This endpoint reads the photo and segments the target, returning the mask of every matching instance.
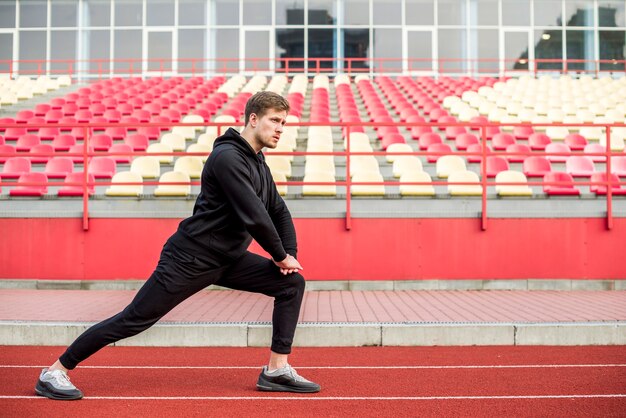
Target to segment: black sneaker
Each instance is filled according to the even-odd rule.
[[[264,366],[257,383],[257,389],[261,391],[289,392],[306,393],[311,393],[320,392],[321,386],[298,375],[296,371],[288,364],[284,367],[276,370],[270,373],[267,372],[267,366]]]
[[[36,395],[43,396],[51,399],[58,400],[77,400],[82,398],[83,396],[82,392],[73,385],[65,372],[61,370],[50,371],[46,368],[44,368],[41,373],[35,388]]]

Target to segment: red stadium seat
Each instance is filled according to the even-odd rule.
[[[510,144],[506,149],[506,153],[525,153],[527,154],[531,152],[531,148],[525,144]],[[508,155],[507,158],[509,162],[523,162],[528,155]]]
[[[584,154],[606,154],[606,147],[600,144],[596,143],[589,143],[584,148]],[[590,155],[589,158],[594,162],[606,162],[606,156],[602,155]]]
[[[60,134],[56,136],[52,141],[52,145],[55,151],[69,151],[70,147],[76,144],[76,138],[71,134]]]
[[[615,195],[626,195],[626,188],[622,187],[619,183],[620,179],[617,174],[611,173],[610,180],[611,178],[611,193]],[[595,185],[593,183],[590,187],[590,191],[600,195],[606,195],[608,189],[607,185],[603,184],[599,184]],[[597,172],[592,175],[590,181],[593,182],[607,182],[607,174],[604,172]]]
[[[611,159],[611,172],[619,176],[626,176],[626,156],[612,156]]]
[[[534,134],[534,129],[530,126],[515,126],[513,130],[513,134],[516,139],[527,139],[531,136],[530,135]]]
[[[447,139],[454,139],[459,135],[467,133],[467,129],[463,126],[449,126],[445,128],[445,135]]]
[[[15,146],[18,152],[29,152],[32,147],[41,143],[41,140],[39,136],[34,134],[24,134],[19,137],[17,141]]]
[[[583,136],[579,134],[568,134],[564,140],[564,143],[568,145],[572,151],[582,151],[588,143],[587,139]]]
[[[500,172],[509,170],[509,164],[505,157],[498,156],[488,156],[486,162],[487,164],[486,169],[487,177],[494,177]]]
[[[70,173],[74,171],[74,164],[71,158],[63,157],[54,157],[49,160],[46,164],[44,172],[48,178],[65,178],[69,172]]]
[[[123,140],[128,134],[128,130],[124,127],[115,126],[113,127],[107,127],[104,132],[105,134],[110,136],[114,141],[117,140]]]
[[[54,147],[50,144],[40,144],[34,146],[30,149],[29,154],[46,154],[49,156],[29,156],[30,161],[34,164],[39,163],[47,163],[55,152]]]
[[[542,133],[535,133],[530,135],[528,139],[529,145],[533,150],[545,150],[546,146],[552,142],[551,138],[547,135]]]
[[[406,142],[403,136],[399,133],[387,133],[382,137],[381,144],[383,150],[386,150],[391,144],[400,143],[406,143]]]
[[[74,163],[79,164],[83,164],[84,160],[83,153],[84,155],[84,144],[78,144],[71,146],[69,150],[69,153],[78,154],[78,155],[70,157]],[[87,149],[87,153],[92,153],[94,152],[94,148],[90,145]]]
[[[6,128],[4,135],[5,141],[17,141],[20,136],[27,134],[27,129],[23,127],[8,127],[10,128]]]
[[[17,123],[26,123],[28,119],[29,119],[35,116],[35,114],[33,111],[25,109],[26,110],[21,110],[17,112],[15,119],[16,124]]]
[[[570,174],[575,177],[590,177],[595,171],[595,167],[594,163],[590,157],[584,156],[572,156],[567,158],[566,163],[566,172]]]
[[[132,158],[131,155],[133,151],[132,147],[127,144],[123,143],[114,143],[109,150],[109,154],[121,154],[119,155],[111,155],[115,162],[121,164],[130,164]]]
[[[479,144],[475,144],[469,145],[466,151],[469,153],[482,153],[482,144],[478,143]],[[467,158],[468,163],[480,163],[482,160],[482,156],[480,155],[468,155]],[[492,151],[491,147],[488,144],[485,153],[489,155]]]
[[[89,143],[93,148],[94,150],[99,151],[108,151],[111,146],[113,141],[110,135],[104,134],[95,134],[90,138]]]
[[[516,144],[516,140],[514,136],[510,134],[506,133],[500,133],[493,136],[492,141],[492,147],[496,150],[505,150],[509,145]]]
[[[552,172],[552,166],[550,162],[546,157],[542,156],[532,156],[526,158],[523,163],[523,173],[528,177],[543,177],[548,173]]]
[[[0,159],[0,163],[5,163],[8,159],[13,158],[17,151],[15,147],[13,145],[7,144],[0,144]],[[7,155],[9,156],[1,156],[3,154]]]
[[[474,144],[478,144],[479,142],[478,138],[473,134],[469,133],[465,133],[458,135],[455,139],[455,144],[457,149],[460,150],[466,150],[469,146]]]
[[[115,159],[111,157],[95,157],[90,160],[88,167],[88,172],[93,175],[97,179],[102,178],[111,179],[116,172],[117,166]]]
[[[127,136],[124,140],[124,143],[130,145],[134,151],[146,151],[149,144],[149,140],[147,136],[143,134],[135,134]]]
[[[544,152],[548,153],[571,154],[571,150],[567,144],[559,142],[555,142],[547,145]],[[565,162],[569,155],[547,155],[547,159],[552,162]]]
[[[84,172],[74,172],[68,174],[65,178],[65,184],[57,192],[58,196],[63,197],[79,196],[83,196],[84,192],[84,189],[82,185],[68,185],[74,183],[84,183]],[[95,192],[95,187],[93,184],[87,186],[87,193],[92,196]],[[88,183],[93,183],[95,182],[93,174],[88,174]]]
[[[57,136],[60,134],[60,129],[57,127],[43,127],[39,129],[39,133],[38,134],[41,140],[52,140]]]
[[[421,135],[418,140],[419,147],[422,151],[428,149],[431,144],[435,144],[443,142],[442,138],[437,134],[432,132],[426,132]]]
[[[544,184],[543,188],[544,192],[550,195],[580,195],[580,190],[575,187],[572,176],[570,174],[562,172],[551,172],[546,174],[543,179],[544,183],[549,183],[560,182],[563,184],[554,185]]]
[[[9,196],[27,196],[40,197],[47,193],[48,189],[47,182],[48,180],[45,174],[41,172],[29,172],[21,175],[17,182],[17,186],[9,191]],[[41,185],[25,185],[25,183],[41,183]]]
[[[449,144],[443,143],[433,143],[427,147],[427,152],[432,153],[442,153],[442,155],[430,155],[426,158],[429,163],[436,163],[441,156],[453,152]]]

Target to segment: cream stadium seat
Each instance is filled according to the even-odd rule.
[[[302,194],[306,196],[336,196],[337,192],[337,188],[335,184],[324,185],[304,184],[302,188]],[[333,173],[326,171],[312,171],[305,173],[303,182],[325,182],[332,183],[336,181]]]
[[[280,172],[272,172],[272,177],[275,183],[281,182],[285,182],[287,181],[287,177],[284,173]],[[287,195],[288,190],[288,186],[283,184],[283,185],[276,184],[277,189],[280,195],[283,196]]]
[[[195,140],[196,136],[196,131],[195,127],[183,126],[174,126],[172,129],[172,134],[178,135],[184,138],[185,139]]]
[[[143,192],[143,184],[133,185],[123,185],[118,183],[143,183],[142,175],[129,171],[123,171],[115,174],[112,179],[112,185],[106,189],[105,194],[107,196],[130,196],[139,197]]]
[[[526,176],[521,172],[517,171],[507,170],[508,171],[503,171],[497,174],[495,179],[496,183],[495,189],[499,196],[532,196],[532,190],[528,185]],[[501,183],[520,183],[515,185],[498,184]]]
[[[414,152],[412,148],[409,144],[403,143],[393,143],[388,146],[386,150],[387,153],[386,158],[386,162],[393,163],[397,159],[405,156],[399,155],[393,155],[393,153],[409,153]]]
[[[353,176],[360,172],[379,172],[380,170],[379,165],[377,159],[373,156],[351,156],[350,159],[350,176]]]
[[[202,134],[198,137],[197,144],[205,146],[209,148],[209,151],[212,151],[214,143],[216,139],[216,136],[207,133],[203,134]]]
[[[59,86],[62,87],[66,87],[71,85],[72,83],[71,77],[68,75],[61,75],[63,76],[59,76],[57,80]]]
[[[237,122],[235,118],[233,116],[229,115],[220,115],[215,117],[214,122],[217,123],[227,123],[231,125],[220,126],[219,129],[219,135],[217,135],[217,131],[216,133],[216,137],[217,136],[222,135],[227,131],[229,127],[231,127],[236,130],[241,131],[240,127],[238,125],[237,127]],[[206,134],[207,133],[209,133],[207,128]]]
[[[402,196],[431,196],[435,195],[435,190],[432,184],[417,185],[405,184],[406,183],[431,183],[432,179],[428,173],[423,171],[415,172],[417,171],[411,171],[403,174],[400,178],[400,182],[399,191]]]
[[[584,126],[579,128],[579,134],[586,138],[589,141],[599,141],[605,136],[603,128],[599,127],[591,126]],[[576,128],[571,128],[574,129]]]
[[[465,161],[462,157],[455,155],[445,155],[440,157],[437,161],[436,166],[436,172],[438,177],[442,178],[446,178],[452,173],[458,171],[465,171],[466,169]]]
[[[349,137],[350,139],[350,144],[351,148],[352,148],[357,145],[361,144],[366,145],[371,149],[371,143],[369,138],[367,134],[358,132],[352,132]],[[347,138],[344,138],[344,149],[347,149]]]
[[[193,114],[190,114],[183,117],[181,122],[184,123],[204,123],[204,120],[202,116]],[[196,131],[201,131],[205,129],[203,126],[197,125],[199,126],[190,127],[193,128],[195,132]],[[194,136],[195,138],[195,134],[194,132]]]
[[[334,160],[333,156],[308,156],[306,160],[304,169],[305,175],[310,172],[324,172],[331,173],[334,177],[335,171],[335,167]]]
[[[269,155],[265,157],[265,161],[269,168],[272,173],[283,173],[286,177],[290,177],[292,172],[291,161],[290,163],[289,159],[283,156],[269,156]]]
[[[182,172],[186,174],[191,178],[200,178],[202,172],[203,166],[202,157],[186,156],[180,156],[176,161],[174,165],[174,171]]]
[[[455,171],[448,176],[448,191],[451,196],[478,196],[482,195],[482,187],[480,184],[480,179],[476,173],[469,171]],[[477,183],[475,184],[470,184],[466,185],[460,184],[449,184],[452,183]]]
[[[570,133],[568,128],[567,127],[559,126],[548,126],[545,131],[548,136],[554,141],[556,140],[559,141],[563,141],[569,134]]]
[[[281,139],[276,146],[276,148],[265,148],[264,151],[266,155],[269,155],[275,153],[279,153],[292,152],[293,150],[291,146],[287,141],[283,141],[281,137]],[[295,156],[291,155],[281,155],[281,156],[286,158],[291,162],[293,162]]]
[[[351,185],[351,194],[357,196],[385,196],[385,186],[382,184],[375,184],[373,185]],[[352,182],[358,182],[383,183],[383,176],[377,171],[372,171],[365,170],[355,173],[352,177]]]
[[[624,135],[618,132],[613,132],[610,139],[610,147],[611,151],[618,151],[620,152],[625,150],[625,144]],[[606,147],[607,140],[604,134],[600,139],[599,143],[604,147]]]
[[[171,153],[174,151],[170,145],[161,143],[151,143],[147,149],[147,153]],[[158,159],[159,163],[170,164],[173,162],[174,157],[171,155],[159,155],[154,157]]]
[[[153,194],[160,197],[183,196],[188,196],[191,191],[191,184],[169,184],[172,183],[190,183],[190,177],[185,173],[174,171],[170,171],[162,174],[159,179],[159,184]]]
[[[148,156],[141,156],[134,159],[131,164],[130,171],[134,173],[138,174],[143,178],[156,178],[160,177],[160,166],[158,157]]]
[[[160,143],[169,145],[175,151],[184,151],[186,148],[186,141],[185,137],[179,134],[174,132],[170,133],[167,133],[162,136],[159,141]]]
[[[212,150],[212,148],[207,145],[199,144],[200,143],[196,143],[194,144],[190,144],[187,148],[187,152],[190,153],[201,153],[205,155],[201,156],[200,157],[203,163],[208,159],[208,157]]]
[[[423,171],[423,167],[421,161],[418,157],[412,156],[401,156],[393,162],[393,177],[400,178],[403,174],[411,172],[416,172]]]

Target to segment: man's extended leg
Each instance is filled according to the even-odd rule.
[[[287,362],[287,355],[290,354],[304,292],[305,284],[303,276],[298,273],[282,275],[279,269],[270,259],[248,252],[228,268],[216,284],[222,286],[234,289],[264,294],[275,298],[272,319],[273,332],[272,334],[270,367],[274,366],[278,370],[272,370],[264,367],[256,386],[261,390],[300,392],[316,392],[320,391],[320,386],[301,377],[295,371]]]

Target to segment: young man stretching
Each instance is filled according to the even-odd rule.
[[[37,394],[53,399],[66,400],[80,399],[84,395],[69,380],[67,372],[105,346],[146,330],[177,305],[205,287],[214,284],[238,290],[261,293],[275,298],[272,321],[273,333],[268,365],[263,367],[256,386],[261,391],[319,392],[320,386],[301,377],[288,363],[305,285],[303,276],[297,272],[303,268],[298,261],[296,235],[291,216],[273,181],[269,168],[265,163],[262,148],[275,148],[280,138],[290,105],[282,96],[269,92],[259,92],[250,98],[245,107],[245,127],[241,134],[231,128],[215,141],[214,149],[203,168],[200,193],[195,204],[192,216],[182,221],[177,230],[164,245],[157,267],[129,305],[120,313],[91,327],[75,340],[52,366],[42,371],[35,389]],[[253,238],[272,256],[271,260],[246,250]]]

